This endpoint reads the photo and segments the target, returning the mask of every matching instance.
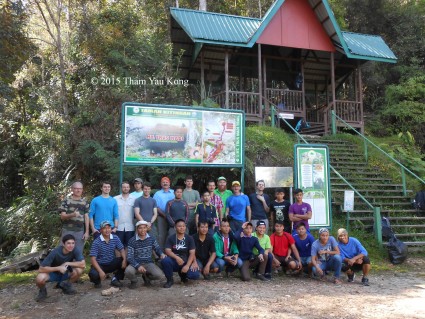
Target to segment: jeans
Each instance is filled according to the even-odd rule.
[[[235,233],[237,231],[241,229],[244,222],[245,221],[234,220],[236,219],[231,219],[229,225],[230,223],[230,226],[231,230]]]
[[[117,258],[116,258],[108,264],[99,264],[99,265],[103,272],[108,273],[115,272],[114,275],[118,280],[122,280],[124,277],[124,269],[122,269],[122,263],[123,259],[121,257]],[[97,270],[92,266],[89,272],[90,283],[91,282],[97,284],[101,282],[99,274]]]
[[[219,267],[219,266],[215,260],[210,266],[210,271],[214,269],[220,268]],[[201,272],[206,264],[205,262],[205,265],[198,259],[196,259],[198,265],[200,270],[201,270]]]
[[[339,279],[341,271],[342,261],[342,260],[340,255],[332,255],[328,261],[321,261],[320,267],[323,271],[332,270],[334,271],[334,277]],[[313,267],[313,272],[316,276],[317,275],[317,271],[316,267]]]
[[[268,255],[264,255],[264,260],[261,263],[258,256],[257,255],[254,259],[248,260],[243,261],[243,264],[240,270],[241,274],[241,277],[242,281],[249,281],[251,280],[250,273],[250,268],[258,269],[258,273],[263,274],[264,274],[268,259]]]
[[[171,280],[173,276],[173,272],[178,272],[180,276],[182,276],[181,269],[186,265],[186,261],[183,265],[179,266],[177,262],[174,258],[167,256],[167,257],[161,260],[162,268],[167,280]],[[193,279],[195,280],[199,278],[200,274],[199,270],[193,271],[189,268],[188,272],[186,274],[188,279]]]
[[[272,268],[273,259],[273,255],[272,253],[268,253],[267,257],[267,261],[264,273],[271,274]],[[255,270],[256,273],[260,273],[259,270],[259,266],[261,265],[258,265]]]
[[[241,268],[243,264],[243,262],[238,256],[237,265],[235,266],[231,265],[229,262],[221,258],[217,258],[215,259],[215,263],[217,263],[219,270],[219,272],[223,271],[225,266],[227,265],[227,267],[226,271],[231,272],[232,272],[237,268]]]

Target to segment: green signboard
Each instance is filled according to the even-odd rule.
[[[124,103],[123,108],[123,117],[122,140],[123,163],[127,165],[146,165],[150,164],[161,165],[211,166],[243,167],[244,125],[244,113],[233,110],[229,111],[220,109],[200,108],[177,106]]]
[[[301,188],[304,194],[303,201],[309,203],[312,208],[312,218],[309,222],[311,228],[327,227],[331,227],[331,202],[330,181],[329,158],[329,151],[327,145],[313,145],[299,144],[295,146],[295,184],[297,188]]]

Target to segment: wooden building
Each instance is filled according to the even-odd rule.
[[[397,58],[380,36],[341,31],[327,0],[276,0],[262,19],[178,8],[171,8],[171,37],[173,44],[174,55],[180,59],[181,76],[198,86],[200,99],[212,98],[223,108],[245,110],[247,121],[263,122],[269,118],[272,106],[280,112],[282,116],[306,119],[311,125],[324,133],[329,132],[330,120],[330,110],[335,110],[336,114],[353,126],[363,131],[364,125],[363,121],[362,78],[360,66],[368,61],[377,61],[395,63]]]

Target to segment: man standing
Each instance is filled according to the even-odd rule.
[[[204,191],[202,198],[202,203],[197,204],[195,211],[195,219],[197,226],[200,222],[208,224],[208,233],[212,236],[217,229],[218,231],[219,223],[219,218],[217,214],[217,211],[215,206],[211,204],[210,199],[210,194],[208,191]]]
[[[191,267],[192,270],[200,270],[205,279],[208,280],[210,279],[210,273],[217,273],[219,269],[218,265],[215,261],[216,257],[215,245],[213,237],[208,232],[209,228],[208,222],[202,222],[202,221],[198,223],[198,233],[193,236],[196,248],[195,253],[196,258]]]
[[[115,233],[117,229],[119,216],[118,215],[118,208],[117,201],[112,197],[109,194],[111,190],[111,184],[108,182],[103,182],[101,188],[102,194],[94,198],[91,203],[90,208],[90,212],[89,216],[90,220],[90,226],[92,230],[94,239],[100,236],[99,228],[100,230],[100,223],[103,221],[108,221],[110,225],[114,225],[112,232]]]
[[[260,180],[256,182],[256,192],[249,195],[249,198],[252,214],[251,218],[253,219],[251,221],[255,226],[259,220],[265,221],[266,228],[265,232],[268,233],[269,225],[268,214],[270,210],[269,205],[270,207],[270,199],[268,195],[264,193],[265,185],[264,180]]]
[[[227,218],[223,218],[220,224],[220,231],[215,233],[213,237],[215,244],[217,259],[216,257],[216,262],[219,267],[219,272],[223,271],[224,267],[227,266],[226,270],[226,274],[231,272],[237,268],[242,268],[243,262],[239,257],[239,251],[236,242],[231,234],[230,224]]]
[[[230,226],[233,232],[235,232],[240,229],[243,223],[251,220],[251,211],[250,204],[248,196],[241,193],[241,187],[239,181],[235,181],[232,183],[233,195],[228,198],[226,202],[226,216],[230,221]]]
[[[129,289],[135,289],[137,286],[137,280],[136,273],[141,273],[146,285],[150,285],[150,280],[158,280],[164,277],[164,274],[160,268],[153,262],[152,257],[153,252],[162,259],[163,259],[167,256],[163,253],[159,245],[154,237],[150,236],[147,232],[149,224],[148,222],[143,220],[136,223],[136,229],[137,233],[135,237],[131,238],[128,247],[128,265],[125,271],[125,275],[130,281]]]
[[[188,282],[188,279],[198,279],[200,274],[198,270],[191,270],[190,268],[195,260],[195,244],[193,238],[189,235],[186,234],[186,225],[184,220],[177,220],[175,223],[175,227],[176,233],[171,235],[167,238],[165,252],[167,257],[161,260],[162,268],[167,279],[167,281],[163,287],[165,288],[169,288],[174,284],[173,277],[173,272],[178,272],[182,282],[184,283]]]
[[[210,194],[210,200],[212,204],[216,207],[217,213],[220,220],[221,221],[225,212],[223,209],[223,202],[220,196],[218,196],[215,192],[216,186],[214,180],[209,180],[207,183],[207,189]]]
[[[163,177],[161,180],[161,185],[162,189],[156,192],[153,198],[155,199],[157,204],[158,218],[157,227],[158,225],[158,241],[161,249],[164,249],[167,236],[168,232],[168,223],[166,217],[166,205],[168,201],[174,199],[174,190],[170,189],[170,185],[171,185],[169,177]]]
[[[348,282],[353,282],[355,277],[355,271],[362,271],[363,275],[361,282],[365,286],[369,286],[369,282],[368,275],[370,271],[371,267],[370,260],[368,254],[366,250],[362,245],[356,238],[348,236],[348,232],[343,228],[338,230],[338,242],[341,255],[342,263],[342,271],[346,273],[348,278]]]
[[[115,272],[110,285],[117,287],[122,287],[122,283],[120,282],[124,277],[124,271],[127,265],[125,250],[119,238],[111,233],[111,225],[109,221],[103,221],[100,225],[100,235],[94,240],[90,251],[91,267],[89,274],[90,281],[94,283],[94,288],[101,288],[101,281],[106,278],[106,273]],[[121,257],[116,257],[115,250],[120,252]]]
[[[167,202],[166,207],[166,216],[168,223],[169,228],[168,235],[175,234],[175,220],[184,220],[187,226],[189,215],[189,207],[186,201],[182,200],[183,191],[183,187],[177,186],[174,192],[175,198]],[[187,227],[186,229],[187,233],[188,231]]]
[[[185,182],[184,182],[186,186],[183,192],[183,196],[182,197],[184,201],[186,201],[189,207],[189,215],[188,222],[187,227],[188,225],[189,234],[192,235],[196,233],[197,229],[195,221],[195,215],[194,213],[196,205],[200,202],[200,195],[198,191],[193,189],[193,179],[191,175],[187,175],[185,179]]]
[[[276,268],[282,266],[282,270],[287,272],[296,271],[300,271],[302,267],[300,256],[297,249],[295,245],[295,241],[291,234],[284,232],[284,227],[283,222],[279,220],[280,221],[276,221],[275,228],[275,232],[270,236],[271,241],[273,256],[273,263]],[[295,256],[296,260],[291,257],[291,253]]]
[[[340,284],[342,283],[340,279],[341,265],[342,264],[339,247],[334,237],[329,235],[329,230],[326,228],[321,228],[319,231],[319,239],[313,243],[311,252],[312,256],[312,267],[313,272],[316,276],[320,276],[320,279],[323,280],[325,275],[325,271],[332,270],[334,271],[334,284]]]
[[[300,189],[295,189],[294,192],[296,202],[289,207],[289,218],[292,223],[293,221],[293,229],[295,230],[297,227],[298,223],[303,222],[305,225],[307,231],[309,232],[309,225],[308,220],[312,218],[312,211],[311,206],[307,203],[303,202],[303,191]]]
[[[39,288],[39,292],[36,301],[44,301],[47,297],[46,281],[58,282],[57,286],[63,290],[64,294],[75,294],[76,292],[72,285],[72,283],[77,281],[83,272],[85,267],[85,261],[81,251],[76,247],[74,235],[68,234],[62,237],[62,246],[60,246],[51,251],[48,255],[42,262],[38,271],[39,273],[36,278],[36,284]]]
[[[142,196],[143,194],[142,188],[143,186],[143,180],[140,178],[135,178],[133,183],[134,189],[134,190],[131,194],[132,197],[136,199]]]
[[[147,221],[149,224],[148,228],[149,229],[149,234],[155,236],[156,239],[158,236],[157,228],[155,222],[158,216],[157,205],[156,200],[150,196],[151,189],[151,185],[148,181],[143,184],[143,195],[135,200],[134,206],[134,210],[135,216],[138,221]]]
[[[283,221],[284,227],[284,231],[288,233],[292,232],[291,222],[289,219],[289,209],[290,205],[291,205],[289,201],[284,199],[285,195],[285,192],[283,188],[277,188],[275,192],[275,199],[270,205],[271,229],[275,229],[274,227],[276,220]]]
[[[117,202],[118,206],[118,213],[119,217],[118,226],[116,233],[120,240],[124,246],[126,248],[130,239],[134,236],[134,229],[135,231],[134,222],[134,203],[135,199],[130,194],[130,186],[129,182],[124,181],[121,185],[122,190],[121,194],[114,197]]]
[[[223,206],[222,213],[223,214],[225,214],[226,210],[226,202],[228,198],[232,195],[232,191],[228,190],[227,187],[227,181],[225,177],[222,176],[217,179],[217,183],[218,189],[215,189],[214,192],[217,195],[221,198]]]
[[[65,235],[70,234],[74,236],[75,240],[75,246],[83,253],[85,241],[89,238],[89,205],[86,199],[82,197],[83,189],[83,184],[80,182],[74,182],[71,187],[72,194],[62,201],[61,205],[58,210],[60,213],[60,217],[62,221],[62,232],[61,237],[63,238]]]

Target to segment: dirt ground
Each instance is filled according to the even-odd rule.
[[[0,318],[165,318],[293,318],[344,318],[348,319],[361,318],[425,318],[425,259],[412,258],[407,261],[409,272],[388,271],[370,274],[370,287],[361,286],[359,275],[354,283],[345,282],[341,285],[311,279],[280,275],[269,282],[264,282],[254,279],[250,282],[241,282],[237,275],[228,278],[216,277],[209,281],[200,280],[183,286],[176,277],[174,286],[169,289],[162,288],[163,281],[154,282],[152,287],[141,286],[135,290],[127,289],[128,281],[124,280],[125,287],[112,296],[104,297],[99,289],[94,289],[88,281],[76,285],[78,295],[66,296],[58,289],[52,289],[54,284],[48,284],[48,300],[38,304],[34,299],[38,291],[35,285],[28,284],[0,289]],[[103,282],[104,289],[109,287],[109,282]]]

